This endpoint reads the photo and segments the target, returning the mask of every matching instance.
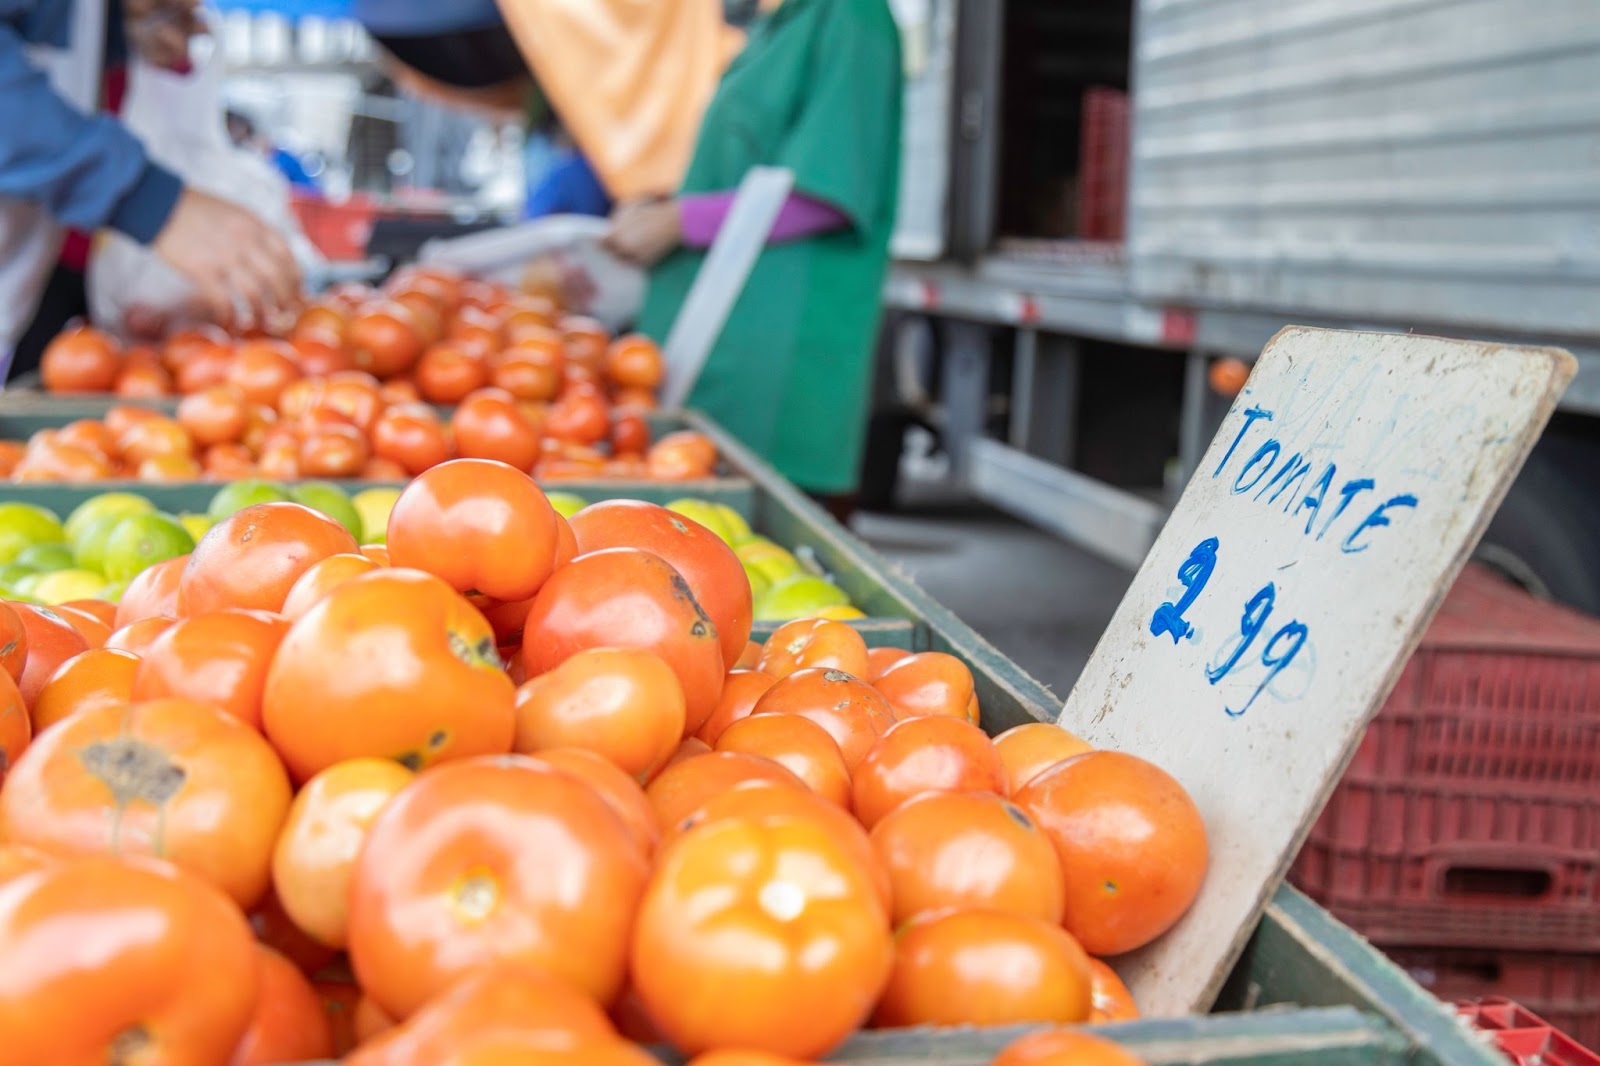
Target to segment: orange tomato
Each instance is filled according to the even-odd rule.
[[[804,1061],[785,1056],[775,1055],[766,1052],[743,1049],[721,1049],[703,1053],[690,1060],[687,1066],[805,1066]]]
[[[122,650],[103,647],[82,652],[61,665],[41,690],[31,709],[33,732],[37,733],[80,710],[125,704],[131,700],[135,675],[141,662],[139,656]],[[3,731],[3,718],[0,718],[0,731]]]
[[[1091,957],[1090,962],[1092,978],[1092,1008],[1090,1020],[1094,1024],[1135,1020],[1141,1015],[1129,990],[1118,974],[1103,960]]]
[[[676,431],[665,435],[652,445],[645,456],[650,478],[661,480],[689,480],[710,477],[714,472],[717,455],[715,445],[704,435],[694,431]]]
[[[1059,923],[1063,909],[1061,869],[1049,839],[1021,809],[997,796],[970,792],[932,792],[909,799],[878,821],[871,831],[871,841],[889,876],[893,893],[893,922],[897,925],[913,917],[947,908],[987,909]]]
[[[751,715],[774,714],[792,714],[809,719],[826,730],[839,747],[850,773],[854,776],[869,752],[895,722],[887,705],[871,686],[840,670],[819,668],[805,668],[783,676],[757,700]]]
[[[1207,374],[1208,384],[1215,393],[1222,397],[1231,398],[1237,395],[1242,390],[1250,375],[1250,366],[1241,360],[1234,358],[1225,358],[1212,361]]]
[[[389,516],[387,542],[393,566],[418,568],[436,574],[459,592],[477,592],[506,602],[531,598],[552,574],[558,538],[557,516],[543,492],[528,475],[501,462],[461,458],[426,470],[403,489]]]
[[[40,372],[44,387],[50,392],[61,393],[105,392],[113,387],[120,365],[120,353],[116,341],[108,335],[91,327],[79,326],[63,331],[50,341],[41,357]]]
[[[23,701],[30,707],[34,705],[46,683],[67,660],[89,649],[87,639],[62,616],[45,607],[12,601],[11,606],[20,620],[26,636],[27,658],[17,684]]]
[[[118,650],[127,652],[135,656],[142,655],[151,642],[161,633],[175,623],[176,619],[169,617],[159,615],[139,619],[121,626],[113,631],[107,639],[101,650]],[[180,566],[176,572],[181,572]]]
[[[73,627],[84,639],[90,649],[101,648],[110,635],[111,627],[94,613],[63,603],[51,609],[63,620]]]
[[[934,913],[911,920],[896,936],[894,969],[873,1016],[880,1027],[977,1025],[992,1026],[1045,1022],[1073,1023],[1087,1020],[1091,1009],[1091,975],[1088,956],[1072,936],[1053,923],[1014,914],[967,909]]]
[[[292,622],[301,617],[338,585],[379,568],[378,563],[359,553],[343,553],[325,558],[308,569],[293,585],[285,599],[282,616]]]
[[[447,759],[509,751],[515,730],[514,688],[501,667],[490,626],[470,604],[436,577],[409,569],[383,568],[341,584],[291,626],[269,668],[263,699],[262,725],[296,780],[303,781],[334,763],[362,756],[389,757],[415,770]],[[353,659],[363,664],[359,671],[349,668]]]
[[[326,424],[306,432],[298,447],[297,464],[301,476],[313,478],[353,478],[359,475],[370,457],[370,447],[366,437],[360,429],[353,425],[343,424]]]
[[[593,318],[577,315],[564,315],[558,325],[569,360],[580,367],[597,372],[603,368],[610,337],[604,326]]]
[[[540,453],[539,433],[523,414],[511,394],[498,389],[489,388],[479,390],[463,399],[451,419],[451,430],[457,452],[461,457],[494,460],[505,463],[525,472],[532,468]]]
[[[696,756],[709,753],[713,750],[709,745],[695,737],[690,736],[683,739],[670,757],[652,776],[651,780],[661,776],[666,770],[683,761]]]
[[[479,1045],[492,1045],[504,1041],[518,1041],[525,1057],[511,1061],[528,1063],[527,1053],[539,1051],[570,1051],[592,1054],[594,1047],[616,1041],[615,1031],[599,1006],[561,981],[527,966],[500,963],[483,966],[456,982],[403,1023],[377,1037],[344,1060],[344,1066],[417,1066],[439,1064],[461,1065],[459,1056]]]
[[[0,887],[24,874],[50,867],[60,861],[54,856],[41,850],[26,845],[7,843],[0,843]]]
[[[764,714],[741,719],[730,724],[718,738],[714,750],[738,752],[764,757],[788,769],[818,795],[846,809],[851,806],[851,776],[838,745],[822,727],[800,716],[781,714]]]
[[[580,554],[612,548],[636,548],[655,553],[673,566],[687,583],[691,593],[717,628],[725,664],[734,662],[742,652],[752,627],[752,594],[749,579],[736,553],[718,536],[705,527],[662,506],[641,501],[613,500],[586,506],[569,520]]]
[[[652,339],[641,334],[630,334],[613,341],[607,352],[605,370],[607,377],[619,387],[653,389],[661,383],[665,367],[661,351]]]
[[[1009,729],[994,738],[994,746],[1006,770],[1008,787],[1007,794],[1013,796],[1024,786],[1045,770],[1065,760],[1094,750],[1088,743],[1060,726],[1049,722],[1029,722]]]
[[[723,731],[734,722],[750,716],[758,699],[777,682],[775,678],[753,669],[734,669],[727,673],[717,706],[694,735],[709,745],[714,745]]]
[[[357,475],[360,479],[372,481],[403,482],[409,478],[410,474],[403,466],[391,460],[374,457],[368,459]]]
[[[111,1063],[141,1061],[171,1066],[211,1066],[227,1062],[250,1023],[259,980],[250,930],[235,905],[211,886],[160,861],[94,856],[56,864],[15,878],[0,887],[0,956],[6,959],[7,994],[0,998],[0,1026],[9,1063]],[[84,951],[84,930],[93,929],[93,950]]]
[[[171,619],[180,614],[179,593],[182,576],[193,553],[161,562],[147,568],[130,581],[118,603],[114,624],[119,630],[141,620],[164,617]]]
[[[362,995],[356,1005],[353,1020],[354,1035],[359,1043],[365,1043],[394,1028],[395,1022],[369,997]]]
[[[360,547],[360,554],[378,564],[379,568],[391,566],[387,545],[383,544],[365,544]]]
[[[272,877],[277,900],[295,925],[318,943],[340,949],[347,944],[349,891],[356,859],[374,820],[416,775],[391,759],[359,758],[335,764],[312,777],[295,796],[276,843],[272,859]]]
[[[966,664],[954,656],[940,652],[922,652],[905,657],[883,669],[872,683],[889,704],[897,719],[935,715],[953,717],[975,725],[979,724],[979,709],[973,677]]]
[[[744,1047],[799,1057],[821,1056],[861,1024],[885,985],[894,956],[886,918],[871,871],[819,821],[805,816],[777,816],[760,821],[733,817],[698,826],[664,847],[638,912],[632,951],[632,976],[648,1013],[678,1048],[692,1054],[714,1047]]]
[[[639,456],[648,448],[650,441],[650,433],[647,422],[642,415],[636,412],[624,410],[614,410],[609,437],[613,454]]]
[[[130,399],[151,399],[169,396],[175,391],[175,383],[171,375],[159,366],[142,366],[126,365],[118,374],[113,390],[118,397]]]
[[[378,380],[371,374],[361,370],[334,372],[318,385],[313,407],[335,412],[341,415],[364,433],[370,433],[384,405]]]
[[[284,618],[261,611],[230,609],[191,616],[175,623],[155,638],[145,650],[135,673],[132,693],[134,700],[177,698],[210,704],[254,728],[260,729],[262,693],[270,663],[289,626]]]
[[[313,975],[327,967],[336,959],[337,951],[318,942],[297,925],[284,909],[275,892],[269,890],[265,898],[247,915],[258,942],[272,949],[287,958],[304,974]]]
[[[0,786],[4,783],[8,773],[29,746],[34,730],[31,723],[28,708],[9,674],[4,674],[0,679]]]
[[[334,1054],[331,1029],[315,990],[297,968],[283,956],[269,948],[257,946],[259,994],[253,1017],[228,1066],[272,1066],[276,1064],[325,1059]]]
[[[301,371],[295,357],[295,349],[286,342],[268,339],[245,341],[236,350],[228,375],[228,382],[236,387],[249,403],[272,405],[276,403],[283,390],[291,382],[301,377]]]
[[[347,347],[359,368],[381,378],[393,376],[405,372],[417,363],[423,353],[423,341],[416,327],[414,315],[406,306],[392,301],[378,301],[351,318],[346,328]]]
[[[290,803],[289,782],[274,752],[258,734],[216,708],[183,700],[158,700],[88,709],[41,733],[13,768],[0,795],[0,837],[34,845],[59,854],[106,852],[161,857],[221,888],[246,908],[256,903],[267,889],[271,850]]]
[[[86,419],[78,419],[63,425],[56,436],[57,443],[72,444],[98,452],[109,459],[115,460],[118,456],[116,437],[102,422]]]
[[[969,792],[1005,794],[1005,772],[989,738],[980,729],[960,719],[932,716],[902,720],[887,730],[854,772],[852,797],[856,815],[868,829],[910,797],[929,792]]]
[[[553,346],[544,341],[533,339],[525,339],[497,354],[491,361],[492,384],[510,394],[518,400],[531,401],[550,401],[555,399],[561,387],[564,362],[558,338]]]
[[[147,460],[174,457],[193,457],[194,442],[185,428],[174,419],[159,416],[136,423],[118,438],[117,447],[123,459],[130,465],[136,465]]]
[[[637,549],[615,548],[582,555],[550,575],[536,595],[524,625],[523,662],[528,678],[539,676],[581,650],[596,647],[634,648],[654,652],[671,666],[684,690],[686,712],[685,731],[692,734],[715,710],[724,675],[721,648],[715,626],[692,595],[678,571],[657,555]]]
[[[670,666],[656,654],[638,649],[598,648],[577,652],[550,671],[528,680],[517,691],[517,731],[514,750],[528,754],[555,747],[578,747],[597,752],[634,777],[643,781],[672,754],[683,735],[685,716],[683,690]]]
[[[377,420],[372,431],[372,451],[375,456],[397,463],[413,476],[450,459],[452,451],[443,427],[433,409],[421,404],[399,404],[387,409]]]
[[[361,985],[391,1017],[405,1018],[475,968],[497,960],[535,966],[601,1003],[609,1003],[623,986],[630,926],[648,871],[647,861],[626,828],[598,793],[565,773],[523,755],[470,759],[431,770],[394,798],[374,823],[358,858],[350,894],[349,955]]]
[[[1051,1028],[1033,1031],[1006,1045],[989,1066],[1146,1066],[1144,1061],[1113,1042],[1097,1035],[1070,1028]]]
[[[606,439],[610,430],[609,406],[603,396],[597,393],[577,392],[569,390],[550,407],[543,428],[544,435],[558,440],[593,446]]]
[[[178,406],[176,414],[178,422],[198,445],[203,446],[235,442],[242,438],[249,423],[249,404],[244,393],[234,384],[220,384],[185,396]]]
[[[660,836],[660,828],[654,810],[638,782],[604,757],[586,749],[569,747],[545,749],[532,756],[537,760],[573,777],[592,788],[601,797],[624,824],[644,855],[652,855]]]
[[[645,791],[660,825],[669,832],[715,796],[740,783],[760,780],[807,790],[805,782],[787,768],[765,757],[736,752],[709,752],[688,757],[665,768],[647,784]]]
[[[0,668],[10,675],[13,680],[19,680],[23,672],[27,655],[27,631],[20,615],[11,603],[0,600]]]
[[[787,622],[777,628],[765,643],[755,668],[779,680],[800,669],[823,668],[843,672],[857,678],[865,678],[869,671],[865,641],[857,631],[843,622],[823,619],[804,619]]]
[[[891,665],[910,656],[911,652],[905,649],[893,647],[874,647],[868,649],[867,656],[868,668],[863,680],[874,681]]]
[[[181,574],[177,607],[181,613],[191,615],[232,608],[280,612],[291,586],[314,564],[331,555],[357,552],[358,546],[346,527],[321,513],[297,503],[275,502],[244,507],[215,525],[202,537]]]
[[[424,353],[415,370],[417,387],[423,399],[431,403],[445,405],[456,404],[473,392],[489,384],[490,374],[486,352],[480,352],[459,341],[444,341],[429,347]]]
[[[1015,801],[1037,821],[1054,843],[1064,874],[1064,926],[1094,955],[1117,955],[1145,945],[1176,923],[1197,895],[1208,864],[1208,848],[1204,823],[1190,796],[1176,780],[1150,762],[1122,752],[1094,751],[1060,763],[1036,777],[1015,794]]]

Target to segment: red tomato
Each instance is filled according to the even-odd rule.
[[[133,680],[132,697],[137,700],[171,697],[208,703],[259,730],[261,722],[261,699],[269,665],[289,626],[285,619],[265,612],[231,609],[192,616],[177,622],[154,639],[143,654]]]
[[[960,719],[932,716],[898,721],[883,734],[854,772],[852,796],[855,814],[869,830],[907,799],[928,792],[987,792],[998,796],[1006,793],[1006,774],[991,740],[980,729]]]
[[[465,398],[457,407],[451,422],[451,428],[458,454],[467,458],[498,460],[525,472],[532,468],[540,453],[539,433],[519,409],[516,401],[509,393],[493,388],[480,390]]]
[[[259,990],[253,1018],[230,1062],[230,1066],[262,1066],[325,1059],[334,1054],[331,1030],[318,996],[308,981],[290,961],[269,948],[258,947]]]
[[[359,546],[346,528],[330,517],[297,503],[273,502],[243,508],[212,527],[199,542],[183,570],[179,588],[179,611],[189,615],[230,608],[244,608],[279,612],[291,587],[307,569],[330,555],[356,552]]]

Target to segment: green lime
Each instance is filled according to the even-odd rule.
[[[752,600],[758,600],[772,587],[773,581],[769,576],[756,566],[746,564],[743,568],[752,589]]]
[[[36,572],[25,566],[20,566],[14,562],[0,565],[0,588],[10,589],[14,587],[17,581],[26,576]]]
[[[227,484],[215,494],[207,510],[207,514],[213,522],[218,522],[245,507],[270,502],[283,502],[291,500],[291,496],[284,486],[278,483],[259,479],[244,479]]]
[[[35,572],[49,572],[73,568],[75,564],[73,552],[66,544],[54,543],[52,544],[32,544],[22,550],[14,560],[14,564]]]
[[[67,541],[76,549],[80,535],[91,522],[103,516],[125,516],[130,514],[147,513],[155,510],[154,504],[143,496],[126,492],[114,492],[97,495],[86,500],[73,510],[65,522],[64,530]]]
[[[73,542],[75,565],[80,568],[94,571],[103,572],[105,547],[112,533],[123,521],[132,516],[127,514],[108,513],[96,516],[80,526]]]
[[[554,510],[564,518],[570,518],[579,511],[588,506],[588,501],[575,494],[563,492],[552,492],[547,494],[547,498]]]
[[[727,504],[717,503],[714,506],[728,532],[729,544],[736,545],[749,541],[754,535],[747,519],[739,512]]]
[[[28,545],[37,544],[62,543],[66,538],[59,518],[52,512],[42,507],[20,502],[0,503],[0,563],[12,562]]]
[[[362,543],[385,544],[389,516],[401,491],[391,487],[374,487],[356,493],[351,502],[360,516],[364,537]]]
[[[359,543],[362,539],[364,524],[363,518],[349,496],[337,486],[325,481],[305,481],[294,483],[290,489],[291,499],[329,516],[347,528]]]
[[[179,520],[197,543],[215,523],[207,514],[184,513],[177,516]]]
[[[763,621],[780,621],[816,617],[819,611],[831,607],[849,606],[850,600],[846,593],[825,579],[811,575],[801,574],[776,583],[754,602],[754,618]]]
[[[80,599],[98,598],[106,583],[102,575],[87,570],[70,568],[39,575],[32,589],[32,595],[42,603],[52,606]]]
[[[105,544],[102,583],[129,580],[154,564],[192,552],[196,542],[179,520],[171,515],[158,512],[150,514],[126,517],[114,529]]]
[[[11,586],[12,590],[16,593],[16,598],[26,599],[34,602],[38,602],[35,591],[38,584],[46,575],[36,572],[21,575]]]
[[[731,533],[716,505],[708,501],[691,498],[684,498],[669,502],[666,506],[670,510],[706,528],[726,543],[733,544]]]

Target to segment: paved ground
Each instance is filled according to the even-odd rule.
[[[917,489],[906,494],[913,498],[896,514],[858,514],[852,528],[886,557],[903,565],[926,590],[1063,699],[1072,686],[1125,591],[1132,574],[988,508],[934,490]]]

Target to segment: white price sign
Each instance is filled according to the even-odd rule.
[[[1098,746],[1141,754],[1174,775],[1192,794],[1207,824],[1211,866],[1196,905],[1168,935],[1116,962],[1148,1016],[1169,1016],[1207,1009],[1340,773],[1552,412],[1576,365],[1569,353],[1547,349],[1290,327],[1272,338],[1066,702],[1059,723]]]

